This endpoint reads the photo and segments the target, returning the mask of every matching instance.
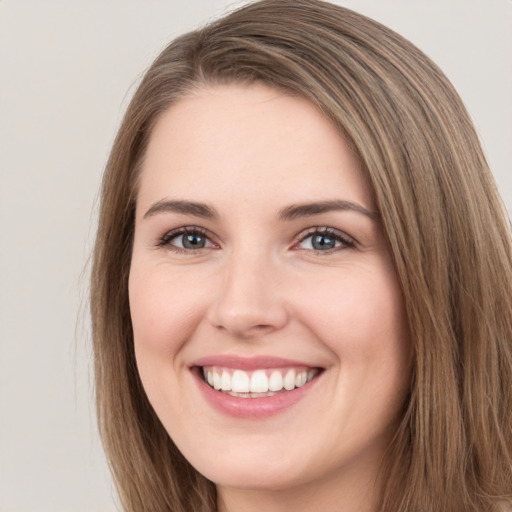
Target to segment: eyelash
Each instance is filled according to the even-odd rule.
[[[199,227],[193,226],[188,226],[173,230],[165,234],[159,241],[157,245],[159,247],[163,247],[178,254],[182,254],[193,255],[198,253],[205,248],[194,249],[178,247],[171,243],[173,240],[181,236],[190,235],[194,235],[203,237],[208,240],[214,245],[209,238],[211,238],[205,230]]]
[[[320,235],[340,243],[340,246],[325,250],[311,249],[301,249],[304,250],[312,250],[316,253],[321,254],[330,254],[339,250],[348,249],[352,249],[356,247],[355,241],[350,237],[341,231],[328,227],[317,227],[319,226],[308,229],[305,233],[301,233],[297,238],[295,246],[303,242],[314,235]],[[301,250],[299,247],[297,250]]]
[[[352,238],[342,232],[329,227],[313,227],[297,236],[292,246],[297,250],[312,251],[318,254],[330,254],[339,250],[356,248],[356,243]],[[157,243],[157,247],[162,247],[172,251],[178,254],[194,255],[205,249],[213,247],[216,248],[220,247],[212,241],[208,233],[202,228],[194,226],[188,226],[173,230],[165,234]],[[341,244],[340,246],[324,250],[295,248],[295,247],[314,235],[319,235],[333,240]],[[209,241],[211,245],[210,247],[204,247],[196,249],[179,247],[171,243],[174,239],[187,235],[194,235],[203,237]]]

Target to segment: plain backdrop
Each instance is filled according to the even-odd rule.
[[[242,3],[221,0],[0,0],[0,479],[0,512],[110,512],[116,510],[115,494],[98,439],[94,415],[90,342],[87,311],[87,265],[95,231],[96,200],[101,174],[120,119],[140,75],[169,40]],[[509,213],[512,209],[512,2],[508,0],[342,0],[338,2],[382,22],[413,41],[439,64],[459,91],[476,124]]]

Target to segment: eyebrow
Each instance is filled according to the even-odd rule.
[[[377,212],[373,212],[356,203],[344,200],[328,200],[318,202],[297,204],[293,204],[280,210],[277,217],[282,221],[289,221],[304,217],[308,217],[334,211],[353,211],[364,215],[372,220],[376,221],[379,216]],[[183,214],[212,219],[219,218],[215,209],[204,203],[182,200],[162,200],[153,204],[144,215],[144,219],[160,213],[174,213]]]
[[[206,218],[217,218],[218,216],[215,210],[207,204],[182,200],[161,200],[152,205],[144,215],[144,219],[155,215],[159,213],[171,213],[186,214]]]
[[[307,217],[321,214],[333,211],[353,211],[364,215],[374,221],[378,220],[379,216],[378,212],[373,212],[354,202],[343,200],[329,200],[325,201],[292,205],[286,207],[279,212],[278,217],[281,220],[292,220],[303,217]]]

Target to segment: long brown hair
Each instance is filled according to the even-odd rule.
[[[411,43],[374,21],[339,6],[315,0],[263,0],[239,9],[202,29],[179,37],[163,51],[146,73],[127,110],[110,155],[103,181],[101,206],[92,273],[91,308],[95,357],[97,406],[101,436],[126,512],[216,511],[215,488],[184,459],[163,428],[149,404],[139,380],[134,355],[127,286],[130,264],[138,170],[152,129],[160,114],[191,89],[207,84],[258,82],[309,99],[332,121],[357,152],[371,183],[405,299],[414,355],[411,389],[401,424],[382,464],[387,476],[380,512],[497,511],[499,502],[512,502],[512,249],[510,225],[470,119],[458,95],[441,71]]]

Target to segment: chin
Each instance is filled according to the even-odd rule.
[[[298,485],[302,485],[308,480],[303,473],[296,468],[292,469],[289,464],[269,464],[264,461],[254,459],[251,461],[244,461],[228,462],[221,464],[198,466],[198,471],[218,486],[241,489],[242,490],[265,491],[285,491]]]

